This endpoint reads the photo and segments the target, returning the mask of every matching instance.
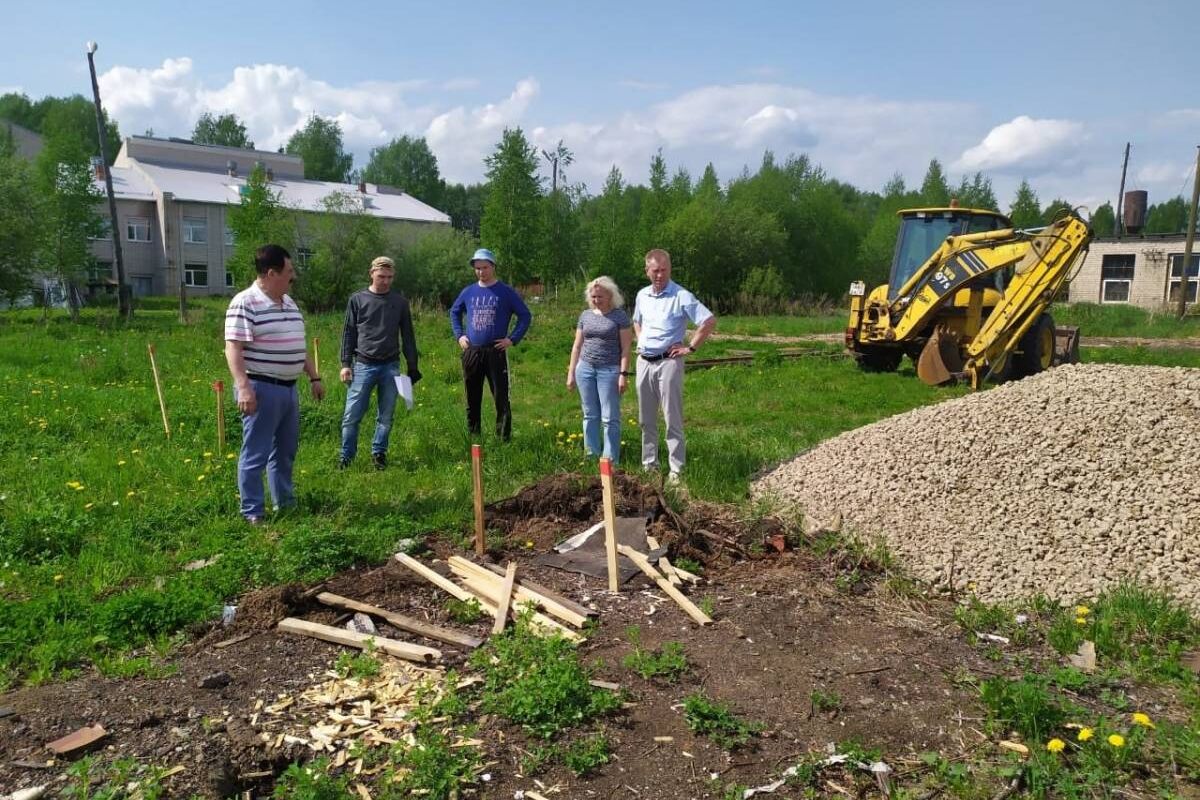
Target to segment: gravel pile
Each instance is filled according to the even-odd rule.
[[[1076,365],[1060,367],[1024,380],[908,412],[838,436],[778,467],[752,485],[752,496],[774,499],[784,510],[802,512],[809,527],[822,523],[865,538],[880,536],[915,575],[942,587],[951,582],[990,601],[1019,600],[1040,592],[1066,603],[1084,599],[1126,578],[1166,588],[1196,611],[1200,606],[1200,369]]]

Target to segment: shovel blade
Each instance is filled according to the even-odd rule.
[[[960,335],[945,328],[937,328],[923,349],[917,363],[917,375],[925,384],[933,386],[942,385],[953,381],[963,368],[963,362],[960,349]]]

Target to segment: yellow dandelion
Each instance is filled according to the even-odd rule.
[[[1053,738],[1046,743],[1046,748],[1049,752],[1056,753],[1062,752],[1065,748],[1065,742],[1058,738]]]
[[[132,497],[136,495],[136,491],[132,490],[131,490],[127,492],[126,497]]]
[[[85,488],[85,486],[81,484],[77,484],[79,485],[73,486],[74,490],[79,491],[83,491]]]
[[[1085,605],[1079,605],[1075,607],[1075,614],[1078,616],[1085,616],[1090,613],[1090,608]]]
[[[1084,727],[1079,730],[1076,738],[1082,742],[1086,742],[1094,737],[1094,729],[1088,727]]]
[[[60,582],[64,579],[64,575],[60,574],[57,574],[53,576],[53,580],[56,582]]]
[[[203,481],[207,478],[205,474],[201,474],[197,476],[197,481]]]
[[[560,430],[557,434],[558,437],[562,437],[566,435],[566,433],[564,431]]]
[[[112,501],[111,505],[115,507],[120,505],[119,501],[113,500],[115,501]]]
[[[550,423],[546,422],[543,422],[543,427],[547,428],[550,427]]]
[[[225,457],[227,460],[231,460],[237,457],[237,453],[229,452],[231,453],[227,453]]]
[[[1131,715],[1132,722],[1143,727],[1150,728],[1155,728],[1155,725],[1148,715],[1142,712],[1136,712]]]
[[[185,458],[183,463],[187,464],[190,463],[191,463],[192,459],[190,458]]]
[[[94,502],[90,502],[86,504],[85,503],[84,508],[85,510],[89,510],[94,506]]]
[[[1088,621],[1085,617],[1075,617],[1076,624],[1081,625],[1086,625]]]
[[[138,454],[142,452],[140,449],[132,449],[131,452],[133,454]]]
[[[117,464],[118,466],[122,466],[128,463],[124,460],[118,460]]]
[[[1125,746],[1125,740],[1122,735],[1113,733],[1107,737],[1107,741],[1112,747],[1119,748]]]
[[[212,456],[213,454],[214,453],[210,452],[207,451],[203,453],[203,457],[207,458]]]

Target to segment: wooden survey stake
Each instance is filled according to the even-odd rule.
[[[512,598],[517,566],[515,562],[510,561],[506,567],[506,572],[501,588],[497,612],[492,632],[495,636],[504,632]]]
[[[484,507],[482,465],[483,452],[481,445],[473,444],[471,450],[474,502],[475,546],[476,556],[484,556],[485,550]]]
[[[616,515],[611,458],[600,457],[600,470],[603,493],[603,505],[605,529],[605,538],[608,580],[608,588],[610,592],[619,592],[619,576],[617,564],[617,549],[615,525]]]
[[[219,380],[213,383],[213,387],[216,397],[216,407],[218,450],[218,454],[223,454],[225,449],[225,422],[223,401],[224,393],[224,385],[223,381]]]
[[[320,377],[319,344],[319,337],[313,337],[313,362],[314,370],[317,376]]]
[[[156,362],[156,352],[155,347],[152,343],[147,345],[159,404],[166,438],[170,439],[170,430],[160,378]]]

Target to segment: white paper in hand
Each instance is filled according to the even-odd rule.
[[[408,410],[412,410],[414,406],[414,398],[413,385],[411,379],[406,375],[397,375],[394,379],[398,392],[405,402]]]

